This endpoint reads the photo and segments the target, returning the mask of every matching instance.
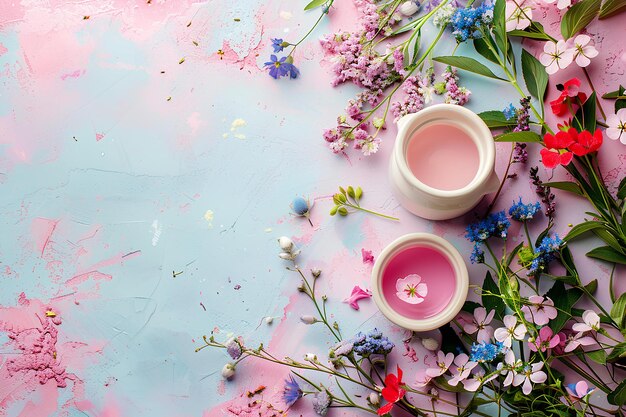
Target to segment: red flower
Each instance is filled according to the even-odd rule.
[[[581,83],[581,81],[580,80],[576,78],[572,78],[563,84],[563,88],[562,95],[565,95],[569,97],[573,97],[578,96]]]
[[[550,169],[554,168],[559,165],[568,165],[571,161],[573,157],[572,152],[567,152],[561,153],[555,149],[549,149],[543,148],[540,152],[544,166]]]
[[[389,413],[394,406],[395,403],[399,401],[405,396],[406,392],[402,387],[404,384],[402,377],[403,371],[397,366],[397,376],[393,374],[388,374],[385,379],[385,386],[382,390],[382,395],[389,403],[379,408],[377,412],[379,416]]]
[[[593,152],[597,151],[603,143],[603,136],[601,131],[598,128],[593,135],[587,131],[583,131],[577,135],[576,141],[568,146],[569,150],[571,150],[575,155],[580,156],[586,155]]]
[[[545,148],[540,151],[542,157],[542,161],[545,167],[551,169],[559,165],[568,165],[571,161],[573,157],[572,152],[560,152],[569,147],[577,142],[579,134],[575,128],[571,127],[566,131],[560,131],[553,135],[549,133],[545,134],[544,139]]]
[[[560,96],[556,99],[550,102],[553,114],[560,116],[564,115],[569,109],[568,104],[571,98],[578,97],[579,102],[585,102],[587,98],[586,94],[579,91],[581,83],[579,79],[573,78],[563,83]]]

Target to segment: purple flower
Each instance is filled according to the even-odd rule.
[[[494,331],[493,327],[489,325],[493,319],[496,310],[489,311],[489,315],[484,307],[479,307],[474,310],[474,315],[472,323],[467,323],[463,326],[463,330],[468,334],[473,334],[478,332],[477,336],[477,340],[480,344],[480,342],[489,341],[493,335]]]
[[[288,409],[299,400],[303,396],[303,392],[298,384],[290,374],[289,380],[285,380],[285,384],[282,397]]]
[[[543,326],[548,324],[550,320],[556,319],[557,311],[554,306],[554,302],[549,298],[535,295],[529,297],[528,302],[529,300],[530,305],[524,305],[521,309],[527,322],[534,322],[537,325]]]
[[[288,75],[291,64],[286,62],[287,57],[283,57],[279,59],[273,54],[272,54],[269,61],[264,64],[267,69],[269,69],[269,74],[272,78],[277,79],[284,76]]]
[[[321,416],[325,416],[331,403],[331,397],[327,391],[323,390],[317,393],[316,393],[312,401],[313,408],[316,414]]]
[[[442,351],[439,351],[437,356],[436,367],[426,369],[425,375],[430,378],[435,378],[444,374],[452,364],[454,360],[454,354],[450,352],[446,354]]]
[[[450,370],[453,376],[448,382],[451,386],[457,386],[459,382],[464,381],[471,374],[472,369],[478,365],[478,362],[470,361],[467,354],[461,353],[454,360],[454,366],[451,367]]]
[[[236,360],[240,358],[242,354],[243,350],[242,344],[239,340],[235,338],[231,338],[225,344],[227,352],[231,357],[232,359]]]
[[[274,53],[282,52],[283,51],[285,46],[286,46],[285,43],[282,38],[273,38],[271,40]]]

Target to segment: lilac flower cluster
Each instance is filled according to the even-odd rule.
[[[462,105],[466,104],[469,100],[471,93],[467,88],[458,86],[459,77],[458,77],[456,69],[453,69],[448,65],[442,76],[445,83],[445,90],[444,99],[445,103],[451,104]]]
[[[527,131],[530,129],[529,125],[530,117],[529,113],[530,105],[530,97],[525,97],[520,100],[521,109],[516,110],[517,118],[517,125],[513,130],[514,132]]]
[[[360,22],[363,28],[364,35],[367,40],[371,40],[375,37],[378,32],[380,19],[380,15],[375,4],[368,0],[354,0],[354,3],[357,9],[360,14]]]
[[[523,204],[521,196],[518,201],[513,203],[513,204],[509,209],[509,214],[512,219],[520,222],[524,222],[530,220],[534,217],[536,213],[540,211],[541,207],[539,202]]]
[[[507,238],[510,222],[503,210],[499,212],[490,214],[488,217],[476,223],[471,224],[467,226],[465,237],[475,244],[474,245],[470,258],[472,263],[484,263],[484,252],[482,248],[484,242],[491,237]]]
[[[555,213],[555,195],[551,192],[551,188],[543,184],[543,181],[539,178],[538,173],[538,167],[530,167],[530,178],[532,183],[535,187],[536,194],[540,196],[541,200],[544,205],[544,212],[546,216],[550,219],[552,219]]]
[[[453,29],[453,33],[458,43],[463,42],[469,39],[476,39],[482,37],[482,27],[491,25],[493,18],[493,3],[486,1],[477,7],[458,8],[450,19],[450,23]]]
[[[470,356],[469,360],[473,362],[483,363],[492,361],[497,358],[499,354],[505,353],[506,349],[507,349],[502,342],[496,342],[495,344],[484,342],[478,343],[473,343],[471,347]]]
[[[382,332],[375,328],[367,334],[364,334],[360,332],[356,335],[353,341],[353,351],[362,357],[368,357],[374,354],[379,354],[386,355],[390,353],[395,346],[387,337],[383,336]]]
[[[549,262],[552,261],[560,250],[564,242],[556,233],[553,238],[546,236],[542,239],[541,243],[536,247],[534,259],[533,259],[529,268],[529,276],[536,276],[547,269]]]
[[[426,100],[424,94],[424,90],[428,88],[428,79],[423,79],[418,76],[409,76],[402,85],[402,90],[406,95],[403,101],[392,102],[390,109],[394,118],[394,122],[396,122],[405,115],[415,113],[424,108]]]

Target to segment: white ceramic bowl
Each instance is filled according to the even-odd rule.
[[[390,162],[389,172],[392,189],[398,200],[403,207],[420,217],[433,220],[442,220],[457,217],[469,211],[481,200],[484,195],[496,191],[499,185],[499,180],[495,173],[495,145],[490,130],[478,115],[461,106],[450,104],[437,104],[424,109],[416,113],[404,116],[398,122],[398,131]],[[427,185],[417,179],[410,170],[406,156],[409,141],[415,132],[430,124],[447,124],[462,130],[470,136],[477,148],[479,156],[479,169],[473,180],[464,187],[456,190],[440,190]]]
[[[412,233],[400,237],[388,245],[377,258],[373,268],[371,286],[374,300],[380,311],[391,321],[401,327],[418,332],[433,330],[451,321],[458,314],[466,300],[469,286],[468,270],[464,261],[457,249],[450,243],[441,237],[427,233]],[[428,247],[438,251],[447,259],[453,268],[456,280],[456,289],[446,307],[436,315],[425,319],[413,319],[400,314],[391,308],[383,294],[382,279],[384,270],[388,262],[396,255],[406,249],[415,246]]]

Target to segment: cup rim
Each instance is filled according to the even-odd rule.
[[[487,182],[492,173],[495,162],[495,144],[492,140],[484,146],[477,142],[480,137],[493,137],[488,127],[478,115],[470,110],[458,105],[443,103],[439,103],[404,117],[409,118],[404,124],[400,124],[394,149],[394,153],[400,173],[404,176],[409,183],[418,189],[435,196],[446,197],[459,197],[473,193]],[[427,121],[441,111],[451,113],[450,120],[458,121],[463,120],[467,122],[465,126],[454,122],[454,126],[467,132],[474,142],[478,150],[480,162],[479,169],[474,178],[468,184],[461,188],[453,190],[443,190],[432,187],[424,183],[415,177],[409,167],[405,156],[411,129],[422,119],[426,125]]]
[[[428,233],[409,233],[398,238],[386,246],[377,258],[372,271],[371,280],[372,293],[374,301],[381,312],[392,322],[404,328],[415,331],[426,331],[433,330],[452,321],[462,308],[466,300],[469,286],[469,275],[466,264],[457,249],[448,241],[436,235]],[[424,319],[413,319],[405,316],[392,309],[383,295],[382,284],[382,273],[389,260],[399,252],[411,246],[425,246],[437,250],[445,256],[453,267],[455,274],[456,289],[448,304],[442,311],[431,317]]]

